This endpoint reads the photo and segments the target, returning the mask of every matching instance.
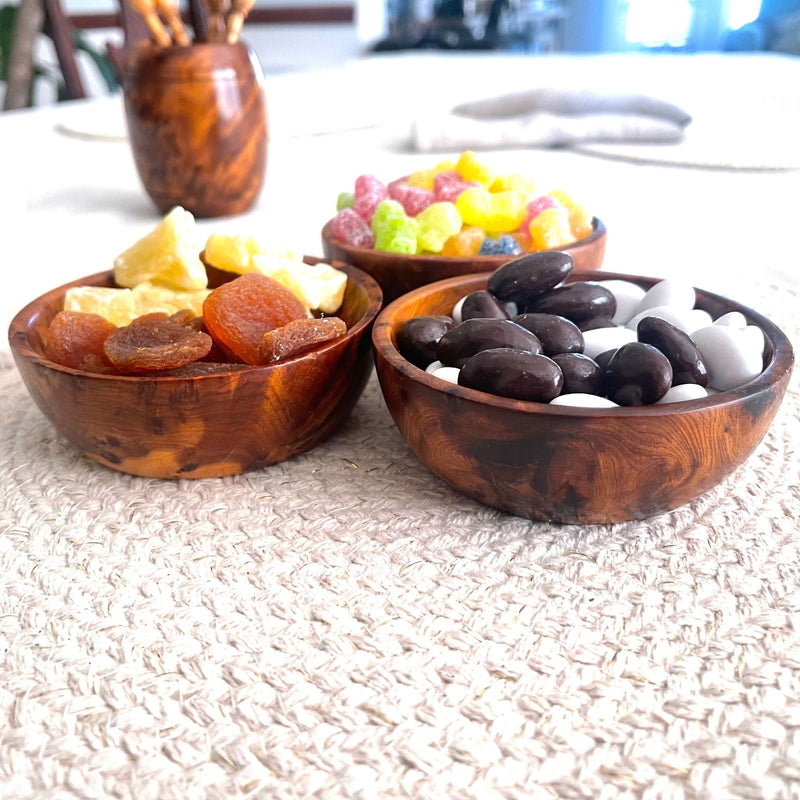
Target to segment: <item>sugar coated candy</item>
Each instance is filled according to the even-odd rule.
[[[462,222],[460,215],[454,205],[450,203],[434,203],[422,211],[417,217],[418,233],[418,249],[434,253],[439,253],[448,239],[456,234],[461,230]]]
[[[365,244],[354,224],[345,217],[339,218],[333,232],[334,239],[353,245],[373,247],[377,250],[403,253],[434,252],[453,257],[472,257],[478,255],[514,254],[561,249],[593,233],[594,218],[586,208],[560,188],[545,192],[535,178],[519,170],[500,174],[471,151],[463,151],[456,160],[444,159],[432,167],[420,169],[386,182],[369,173],[358,175],[352,193],[342,192],[337,199],[337,217],[348,210],[352,194],[352,210],[370,226],[375,238],[372,244]],[[399,205],[406,216],[416,220],[431,206],[443,203],[451,204],[461,217],[461,228],[441,242],[437,232],[434,243],[429,240],[430,227],[423,222],[416,234],[423,236],[414,249],[410,244],[414,226],[394,214],[395,209],[383,205],[388,199]],[[471,229],[479,229],[483,235],[479,238]],[[470,235],[460,236],[465,230],[470,230]]]
[[[353,209],[365,220],[369,222],[378,205],[389,196],[387,186],[375,176],[368,174],[363,174],[356,178],[353,202]]]
[[[401,203],[406,213],[411,216],[416,216],[434,202],[434,194],[432,190],[411,185],[403,179],[399,179],[390,183],[388,186],[389,197]]]
[[[466,226],[447,240],[444,244],[441,253],[443,255],[457,257],[471,257],[477,255],[480,251],[485,234],[482,228],[475,226]]]
[[[371,248],[375,245],[375,236],[369,223],[356,213],[353,209],[345,208],[338,212],[332,221],[332,232],[334,237],[352,246]]]

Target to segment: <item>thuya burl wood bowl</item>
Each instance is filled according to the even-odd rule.
[[[697,290],[697,306],[710,312],[714,318],[728,311],[740,311],[766,334],[765,371],[746,385],[702,399],[680,403],[598,409],[584,409],[508,399],[444,382],[410,363],[397,350],[397,336],[405,321],[417,316],[450,313],[455,303],[469,292],[485,289],[490,273],[449,279],[419,288],[386,306],[376,320],[372,336],[376,367],[385,402],[401,434],[423,464],[445,482],[479,503],[534,520],[562,523],[601,524],[641,519],[680,507],[714,487],[746,460],[766,434],[784,396],[793,365],[792,347],[786,336],[764,316],[721,296]],[[656,279],[609,273],[572,273],[567,281],[624,279],[648,289]]]
[[[496,269],[509,260],[509,255],[492,255],[469,257],[451,257],[429,254],[407,255],[383,252],[368,248],[351,246],[335,239],[332,234],[332,222],[328,221],[321,232],[323,252],[326,258],[353,264],[373,276],[381,286],[386,304],[406,293],[426,284],[453,277],[470,274],[477,274]],[[602,267],[606,244],[607,230],[603,222],[595,217],[593,221],[593,232],[588,237],[559,249],[569,253],[573,259],[575,270],[585,271],[598,270]]]
[[[136,168],[144,188],[159,211],[165,213],[178,204],[199,217],[217,217],[241,213],[253,206],[261,192],[265,176],[268,145],[268,122],[261,67],[253,51],[242,43],[200,43],[184,46],[161,47],[148,42],[138,44],[131,52],[123,79],[123,92],[127,126]]]
[[[370,330],[383,301],[379,286],[370,276],[349,265],[337,265],[349,275],[343,303],[338,314],[348,326],[346,335],[305,354],[268,366],[234,368],[209,374],[182,376],[124,376],[84,372],[55,364],[45,357],[45,336],[50,321],[61,308],[67,288],[80,285],[113,286],[112,273],[99,273],[55,289],[28,304],[12,319],[8,337],[19,372],[33,400],[59,433],[89,458],[126,473],[157,478],[200,478],[224,476],[258,469],[312,449],[334,433],[352,411],[372,370]]]

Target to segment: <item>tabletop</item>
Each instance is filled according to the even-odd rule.
[[[800,564],[798,560],[800,401],[796,374],[774,424],[754,455],[722,485],[687,506],[645,521],[603,526],[552,526],[499,513],[460,496],[421,467],[394,427],[374,376],[343,430],[312,452],[254,473],[217,480],[159,481],[127,476],[86,461],[58,437],[24,392],[4,339],[0,344],[0,793],[10,797],[587,798],[797,797],[800,774]],[[331,69],[267,74],[264,84],[271,130],[266,180],[257,206],[241,216],[197,221],[205,232],[246,232],[311,255],[321,255],[320,229],[360,172],[391,179],[455,154],[416,151],[409,142],[414,119],[444,112],[459,102],[540,85],[651,93],[683,106],[693,117],[685,143],[668,146],[587,143],[569,148],[506,147],[481,154],[496,170],[531,174],[544,186],[567,189],[607,224],[605,270],[686,280],[760,310],[798,343],[799,257],[795,246],[800,193],[799,58],[764,54],[672,56],[540,56],[420,53],[363,58]],[[122,99],[113,96],[0,115],[4,154],[0,230],[7,284],[0,298],[2,321],[46,289],[111,267],[115,257],[159,220],[138,180],[126,135]]]

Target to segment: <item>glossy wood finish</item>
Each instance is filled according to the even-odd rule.
[[[340,315],[348,325],[347,335],[305,355],[276,365],[231,370],[199,377],[143,377],[98,375],[55,365],[44,357],[43,337],[52,318],[62,306],[66,288],[76,285],[112,286],[111,272],[93,275],[47,293],[21,310],[10,324],[9,339],[16,364],[34,401],[57,430],[88,457],[122,472],[158,478],[203,478],[235,474],[264,467],[315,447],[336,431],[352,410],[371,372],[370,331],[383,299],[376,281],[355,268],[342,265],[349,278]]]
[[[717,295],[698,291],[698,305],[716,316],[737,309],[764,331],[768,343],[765,372],[745,386],[704,399],[678,404],[586,410],[511,400],[444,383],[403,360],[396,348],[397,333],[406,320],[424,314],[446,314],[465,293],[485,288],[489,274],[447,280],[416,290],[383,309],[373,328],[373,344],[377,371],[388,409],[412,450],[430,470],[453,487],[481,503],[533,520],[588,524],[611,523],[644,518],[679,507],[717,485],[750,455],[767,432],[786,390],[793,363],[792,345],[779,329],[760,314]],[[647,288],[655,279],[605,273],[573,273],[569,280],[627,279]]]
[[[261,71],[255,56],[244,44],[204,43],[185,47],[173,46],[160,48],[150,44],[136,45],[130,56],[123,84],[127,124],[135,162],[142,184],[159,211],[165,213],[176,205],[181,205],[198,217],[216,217],[242,213],[251,207],[259,197],[265,176],[268,142],[268,126]]]
[[[493,270],[510,260],[511,256],[448,257],[433,255],[406,256],[346,245],[332,237],[330,220],[321,230],[324,257],[353,264],[373,276],[382,287],[385,304],[416,288],[443,279]],[[603,261],[607,236],[606,227],[600,219],[593,218],[594,230],[590,236],[562,249],[573,256],[575,270],[585,271],[601,269]]]

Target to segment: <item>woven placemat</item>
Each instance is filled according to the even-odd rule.
[[[58,436],[31,402],[7,354],[0,357],[0,436],[0,797],[19,798],[398,798],[532,800],[543,798],[789,798],[800,782],[800,466],[800,393],[796,374],[774,425],[751,458],[722,485],[685,507],[644,522],[590,527],[537,524],[485,508],[458,495],[421,467],[393,426],[374,375],[348,423],[315,451],[261,471],[226,479],[172,482],[133,478],[87,461]]]

